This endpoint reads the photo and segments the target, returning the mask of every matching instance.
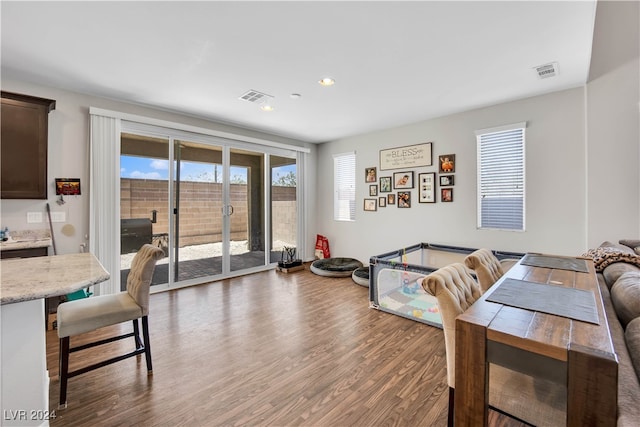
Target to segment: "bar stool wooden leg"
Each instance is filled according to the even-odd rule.
[[[140,334],[139,327],[138,319],[135,319],[131,322],[133,322],[133,331],[136,349],[140,349],[143,348],[143,344],[140,338]]]
[[[148,317],[143,315],[142,320],[143,337],[144,343],[146,363],[149,376],[152,374],[152,363],[151,356],[150,341],[148,325]]]
[[[59,400],[59,409],[64,409],[67,405],[67,391],[68,375],[69,363],[70,341],[70,337],[64,337],[60,338],[59,371],[60,391]]]

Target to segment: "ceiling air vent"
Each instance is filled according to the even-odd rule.
[[[557,75],[558,71],[558,66],[557,62],[552,62],[554,63],[550,63],[535,67],[534,68],[539,78],[542,79],[553,77]]]
[[[239,97],[239,99],[254,103],[260,104],[273,98],[273,96],[254,90],[250,90],[245,93]]]

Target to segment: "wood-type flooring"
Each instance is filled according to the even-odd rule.
[[[369,308],[368,289],[354,283],[351,278],[328,278],[315,275],[306,270],[288,274],[269,271],[151,295],[149,320],[154,374],[148,377],[144,360],[133,358],[69,379],[68,408],[58,411],[58,339],[55,330],[47,333],[48,370],[51,377],[49,406],[57,413],[50,426],[442,426],[446,426],[448,399],[444,337],[440,329]],[[70,369],[90,364],[98,358],[132,350],[133,338],[71,355]],[[129,323],[72,338],[73,345],[130,327]],[[491,412],[492,425],[520,425]]]

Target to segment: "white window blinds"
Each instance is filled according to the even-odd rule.
[[[355,221],[355,152],[349,153],[337,154],[333,156],[334,162],[334,219],[340,221]]]
[[[498,229],[523,231],[525,227],[525,134],[526,122],[502,127],[476,131],[477,140],[478,178],[478,227],[485,229]]]

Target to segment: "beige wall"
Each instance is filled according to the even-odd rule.
[[[4,200],[0,202],[2,227],[7,226],[12,230],[36,229],[49,229],[47,221],[30,225],[26,221],[27,212],[41,212],[46,220],[46,203],[55,212],[64,212],[67,221],[53,224],[53,228],[58,254],[79,252],[80,244],[89,244],[89,107],[95,107],[193,126],[295,146],[310,146],[308,144],[285,138],[178,114],[93,96],[2,77],[2,90],[56,100],[56,109],[49,115],[48,154],[48,174],[49,188],[47,200]],[[82,196],[65,197],[67,204],[57,205],[54,186],[56,177],[80,178],[82,185]],[[307,185],[315,186],[312,177],[307,181]],[[61,233],[64,225],[73,226],[65,228],[66,233]]]

